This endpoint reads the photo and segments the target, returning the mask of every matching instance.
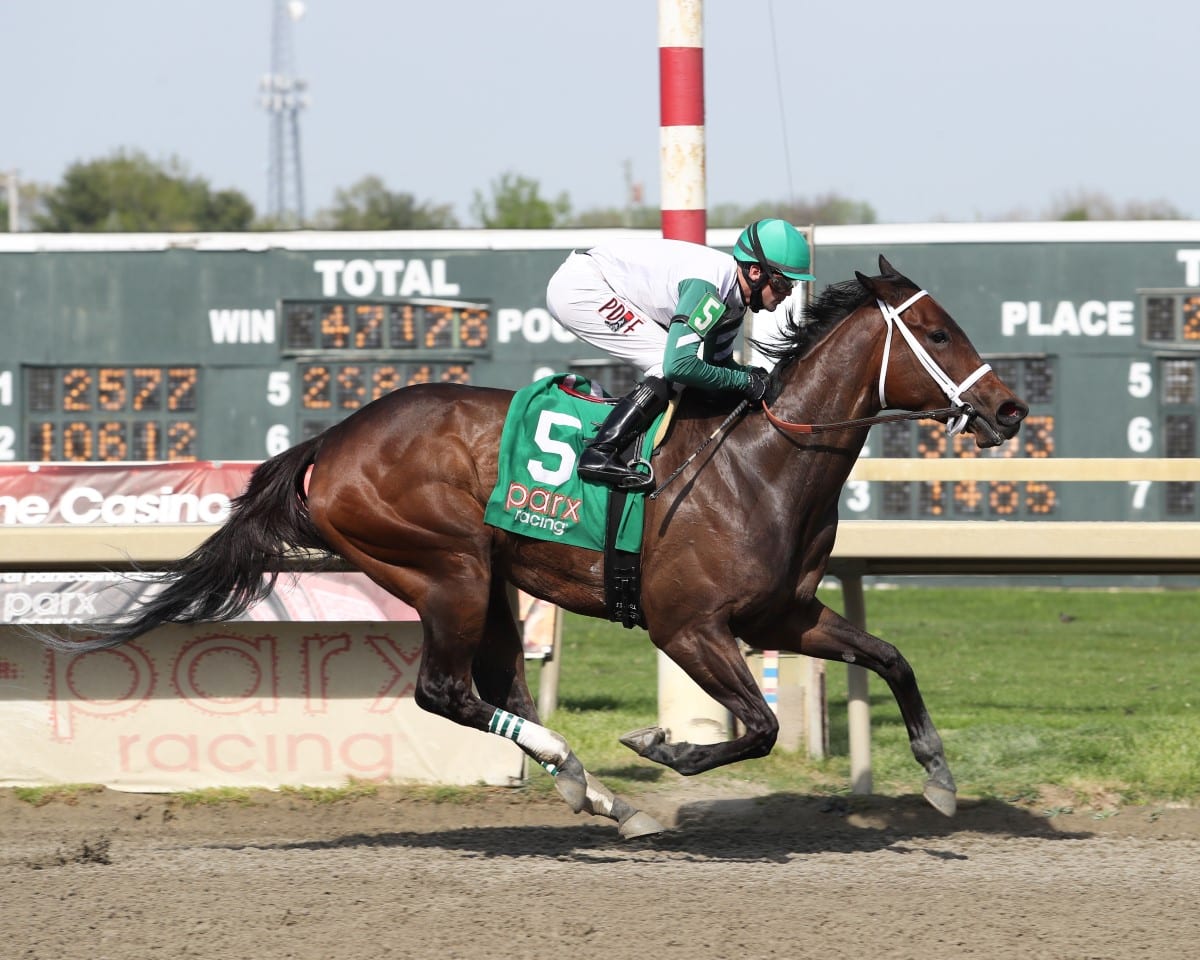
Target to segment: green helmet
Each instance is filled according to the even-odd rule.
[[[763,219],[750,224],[740,235],[735,245],[733,257],[740,262],[759,265],[768,275],[777,271],[793,281],[814,281],[814,276],[809,272],[811,261],[809,246],[805,237],[791,224],[781,219]]]

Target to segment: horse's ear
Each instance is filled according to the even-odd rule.
[[[881,254],[879,256],[879,267],[882,276],[890,281],[897,282],[910,286],[916,289],[916,284],[900,272]]]
[[[860,285],[878,298],[882,298],[883,292],[879,284],[879,278],[875,278],[869,277],[858,271],[855,271],[855,276]]]

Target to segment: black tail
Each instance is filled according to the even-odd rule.
[[[269,593],[278,577],[277,562],[295,549],[329,551],[308,515],[303,496],[303,480],[308,467],[314,460],[322,438],[317,436],[265,462],[255,469],[244,492],[233,501],[231,514],[224,524],[192,553],[171,564],[148,581],[166,585],[160,592],[137,606],[131,619],[86,624],[73,628],[94,634],[82,642],[39,630],[30,631],[43,643],[74,654],[118,645],[166,623],[216,622],[232,619]]]

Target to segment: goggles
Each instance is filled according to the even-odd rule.
[[[772,291],[781,299],[785,298],[790,295],[794,288],[796,282],[779,272],[771,272],[769,275],[769,285]]]

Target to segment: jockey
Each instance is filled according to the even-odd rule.
[[[702,245],[671,239],[622,239],[570,254],[548,283],[547,306],[557,321],[584,341],[642,369],[645,378],[631,393],[620,399],[580,457],[577,474],[586,480],[628,490],[646,490],[654,479],[620,460],[620,452],[665,409],[673,387],[692,386],[707,390],[740,392],[751,400],[762,400],[769,378],[764,369],[735,363],[732,350],[746,310],[773,311],[791,292],[796,281],[812,281],[810,249],[804,236],[791,224],[779,219],[763,219],[750,224],[738,237],[732,256]]]

